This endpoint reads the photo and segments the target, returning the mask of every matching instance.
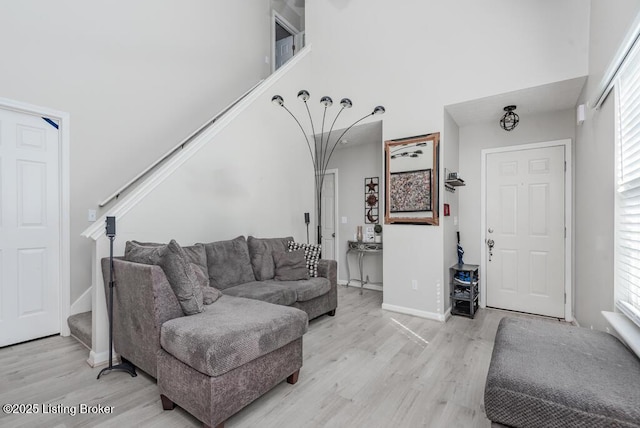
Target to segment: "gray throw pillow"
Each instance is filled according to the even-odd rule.
[[[146,264],[151,264],[160,266],[163,270],[171,287],[174,292],[185,315],[192,315],[203,311],[203,296],[201,287],[197,284],[196,274],[184,251],[174,239],[168,245],[158,245],[152,244],[148,246],[140,245],[140,243],[128,241],[125,247],[125,260]]]
[[[188,261],[193,264],[204,273],[208,280],[208,270],[207,265],[206,252],[205,248],[203,244],[195,244],[191,246],[182,247],[185,252]]]
[[[274,279],[280,281],[287,281],[304,280],[309,279],[309,274],[304,253],[301,249],[296,251],[284,252],[275,251],[273,254],[274,266],[275,274]]]
[[[269,280],[274,278],[274,262],[272,254],[277,251],[286,252],[288,248],[288,242],[293,240],[293,237],[277,238],[256,238],[249,235],[247,242],[252,268],[257,281]]]
[[[125,251],[125,260],[134,261],[127,258],[132,252],[134,253],[133,257],[139,258],[144,258],[148,262],[140,261],[138,263],[151,264],[158,264],[159,256],[159,251],[162,249],[153,250],[154,247],[166,247],[167,244],[151,242],[142,242],[133,240],[126,242]],[[195,244],[191,246],[182,247],[189,262],[194,264],[207,275],[208,275],[206,252],[203,244]]]
[[[251,265],[247,242],[243,235],[232,240],[218,241],[204,244],[205,248],[208,268],[208,274],[211,286],[221,290],[237,285],[255,281],[255,277]]]
[[[209,282],[208,275],[201,270],[197,264],[192,263],[192,266],[196,275],[197,284],[201,287],[203,298],[203,305],[209,305],[215,302],[222,294],[220,291],[213,287],[209,287]]]

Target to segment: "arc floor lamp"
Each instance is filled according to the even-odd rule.
[[[276,105],[281,107],[295,120],[303,134],[308,147],[315,174],[315,185],[317,232],[317,244],[321,244],[322,240],[321,218],[322,214],[322,191],[324,182],[324,178],[331,158],[338,144],[349,130],[362,121],[367,118],[374,115],[384,114],[386,110],[383,106],[376,106],[371,112],[360,118],[347,127],[332,143],[331,140],[331,135],[337,120],[345,109],[350,109],[353,105],[352,101],[348,98],[342,98],[340,102],[341,107],[335,116],[325,137],[325,122],[327,118],[327,109],[333,105],[333,100],[328,96],[322,96],[319,103],[323,106],[322,125],[320,129],[320,134],[316,134],[315,127],[308,103],[311,94],[306,90],[300,90],[297,95],[297,98],[304,103],[309,119],[311,130],[310,134],[306,131],[299,120],[295,116],[285,105],[283,97],[275,94],[272,98],[272,102]],[[313,137],[313,144],[309,139],[309,135]]]

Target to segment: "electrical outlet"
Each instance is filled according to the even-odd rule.
[[[411,286],[413,290],[417,290],[418,288],[418,281],[414,279],[415,280],[412,280]]]
[[[90,209],[88,211],[88,221],[90,222],[94,222],[96,221],[96,217],[97,213],[96,210]]]

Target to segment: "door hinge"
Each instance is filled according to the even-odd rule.
[[[564,170],[566,173],[567,169],[567,163],[568,162],[564,161]]]
[[[564,231],[564,236],[566,240],[567,237],[567,229],[565,226]]]
[[[567,302],[567,296],[565,292],[564,294],[564,304],[568,303]]]

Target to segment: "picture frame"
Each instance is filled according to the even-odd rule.
[[[440,134],[438,132],[429,134],[393,140],[385,141],[385,224],[404,224],[439,225],[439,189],[438,185],[439,169],[439,150]]]

